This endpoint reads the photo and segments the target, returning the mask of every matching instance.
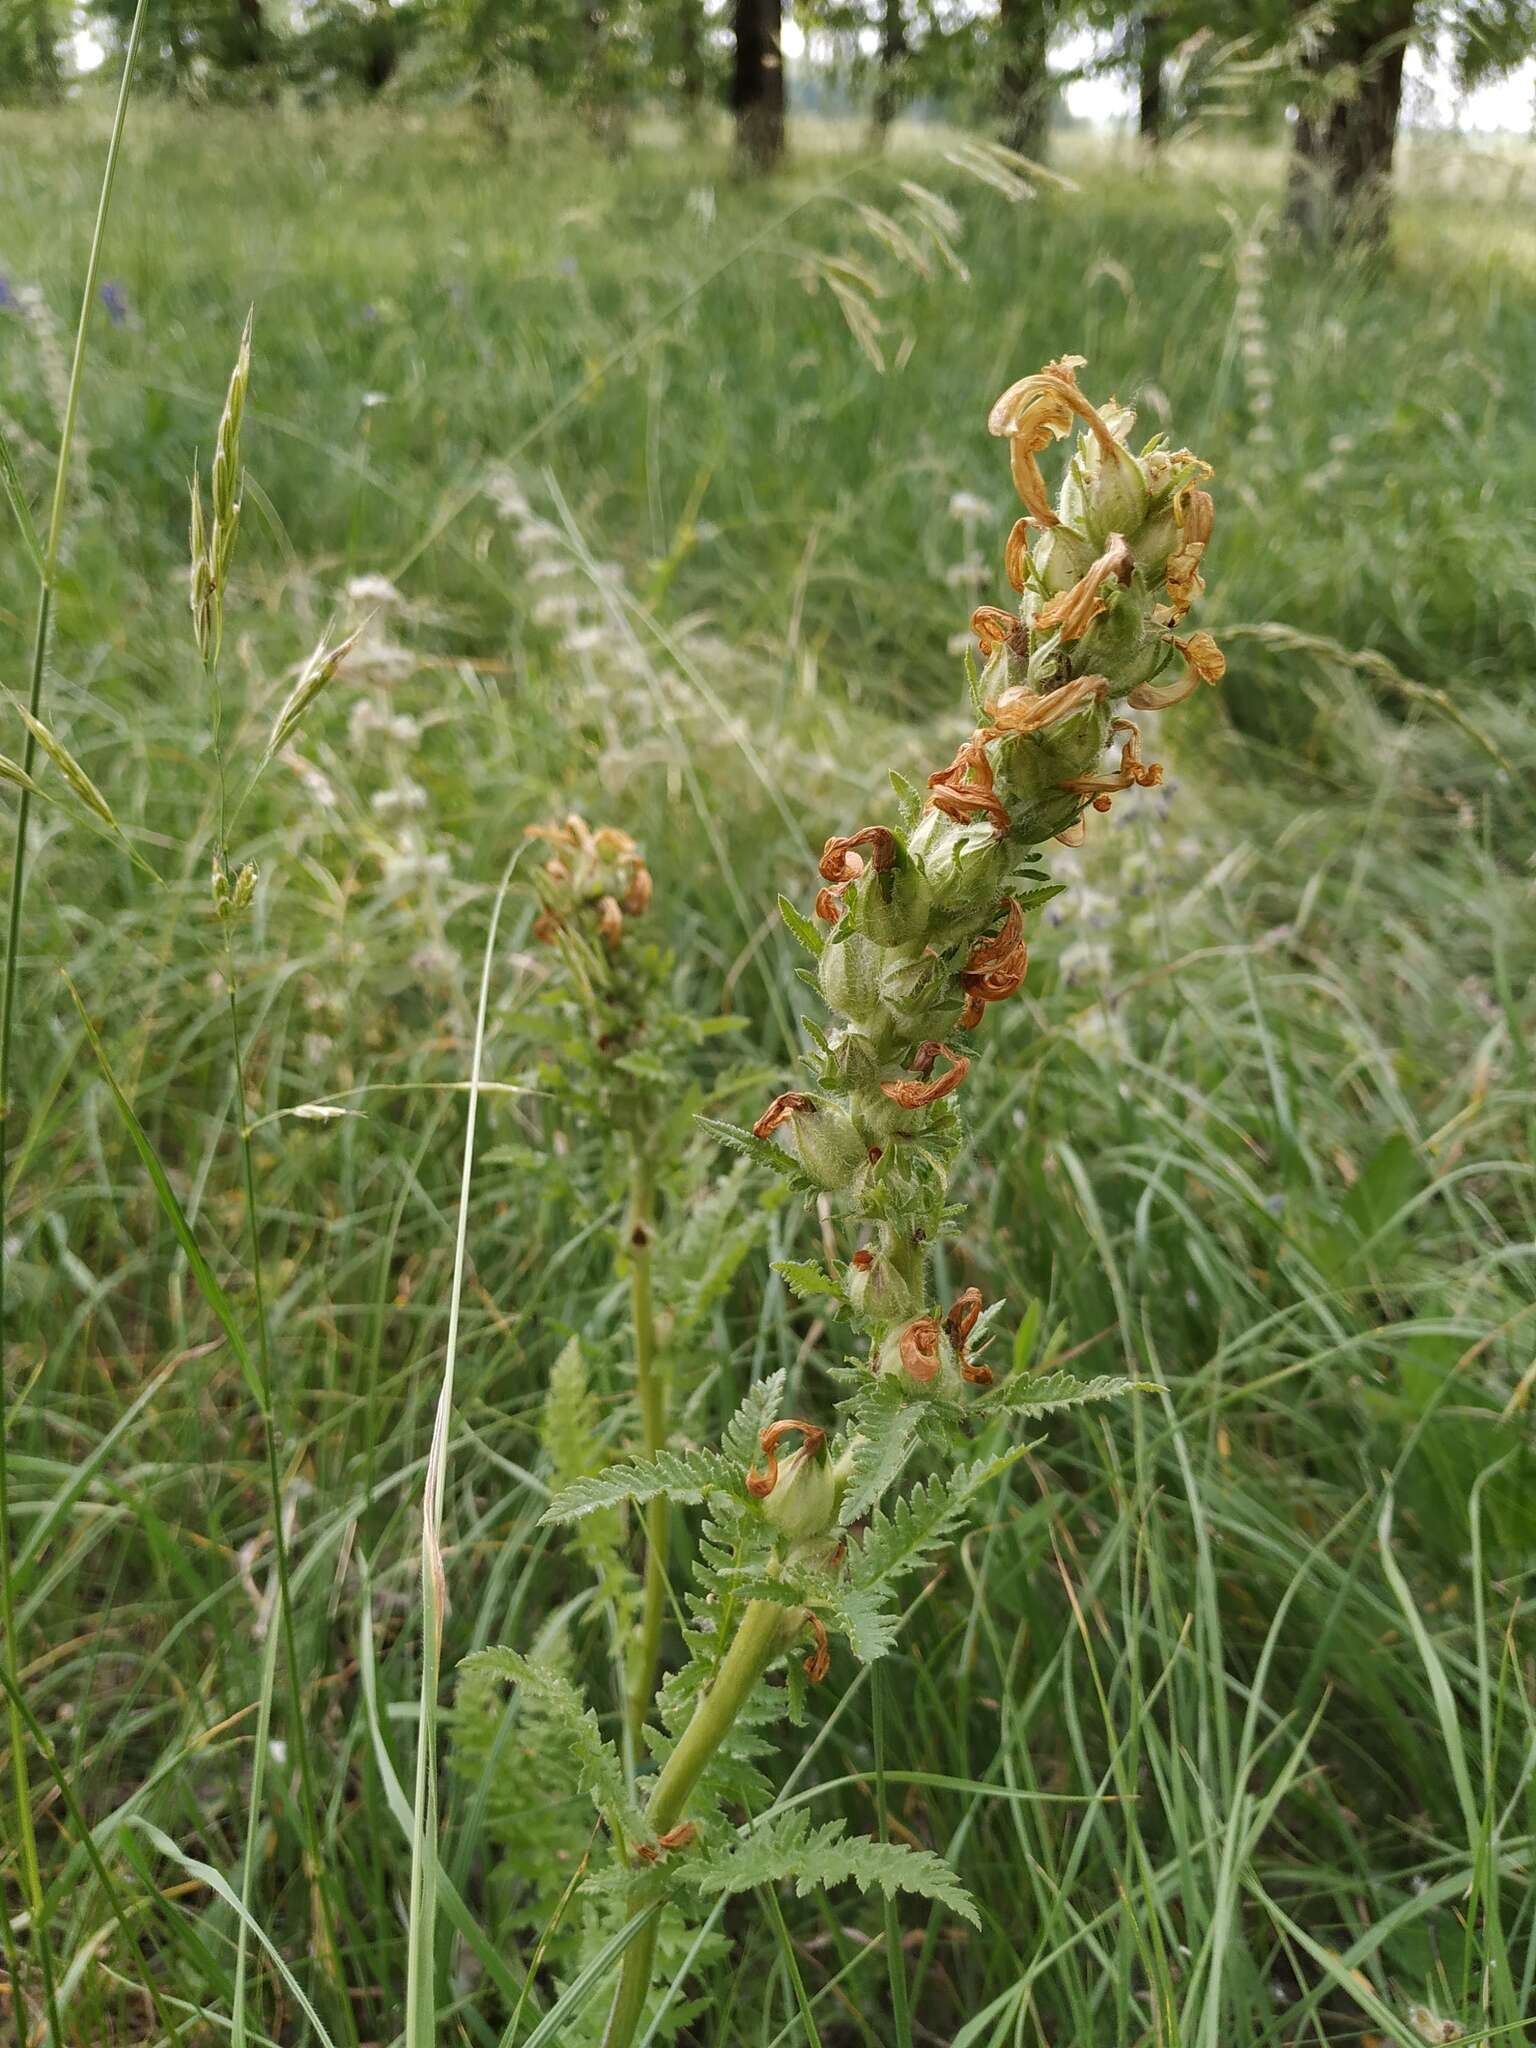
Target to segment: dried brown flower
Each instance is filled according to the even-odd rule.
[[[989,658],[999,647],[1010,646],[1021,655],[1027,652],[1027,636],[1021,621],[1014,613],[998,606],[984,605],[974,609],[970,623],[971,630],[979,642],[983,656]]]
[[[934,1318],[925,1316],[908,1323],[899,1335],[899,1354],[902,1367],[909,1377],[920,1384],[931,1382],[940,1370],[940,1329]]]
[[[911,1069],[921,1078],[911,1081],[885,1081],[880,1083],[881,1092],[901,1108],[911,1110],[927,1107],[960,1086],[969,1071],[970,1060],[937,1041],[926,1041],[919,1048]],[[937,1080],[927,1079],[940,1056],[953,1063]]]
[[[959,1023],[962,1029],[973,1029],[981,1020],[986,1004],[1006,999],[1017,991],[1024,979],[1028,962],[1028,947],[1023,934],[1023,910],[1016,900],[1008,897],[1005,924],[996,936],[976,942],[959,979],[967,1000]]]
[[[814,1651],[803,1661],[803,1669],[811,1683],[818,1683],[825,1679],[830,1669],[830,1652],[827,1631],[820,1618],[809,1611],[805,1617],[814,1637]]]
[[[858,878],[864,871],[866,860],[853,849],[866,845],[869,849],[869,863],[877,874],[887,872],[894,863],[896,851],[895,836],[887,827],[874,826],[864,828],[851,835],[829,837],[825,844],[818,870],[827,883],[845,883]]]
[[[790,1091],[776,1096],[752,1126],[754,1137],[765,1139],[796,1114],[815,1112],[816,1104],[808,1094]]]
[[[1041,695],[1028,686],[1014,686],[1003,691],[996,701],[985,705],[986,714],[1000,733],[1030,732],[1041,729],[1076,710],[1089,700],[1102,697],[1107,685],[1104,676],[1088,675],[1076,678],[1055,690]]]
[[[1050,599],[1033,613],[1033,626],[1042,633],[1059,627],[1063,643],[1081,639],[1096,618],[1105,612],[1107,607],[1100,593],[1104,583],[1112,577],[1122,586],[1129,585],[1136,565],[1123,535],[1111,534],[1104,550],[1081,579],[1069,589]]]
[[[1180,545],[1168,560],[1165,573],[1167,590],[1176,623],[1205,589],[1197,569],[1213,530],[1215,504],[1207,492],[1189,486],[1174,498],[1174,514],[1180,530]]]
[[[778,1421],[763,1430],[760,1435],[760,1446],[768,1466],[764,1473],[750,1472],[746,1480],[747,1491],[755,1499],[764,1500],[773,1492],[779,1477],[777,1447],[786,1434],[797,1432],[802,1436],[804,1454],[813,1458],[820,1455],[826,1444],[826,1431],[818,1426],[799,1419],[787,1418]]]
[[[959,823],[970,823],[977,812],[985,817],[999,835],[1006,834],[1010,824],[1008,813],[994,792],[994,777],[982,734],[978,733],[961,745],[949,766],[928,776],[931,805]]]

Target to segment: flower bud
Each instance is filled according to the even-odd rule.
[[[803,1544],[830,1531],[836,1520],[840,1487],[827,1452],[827,1433],[819,1427],[797,1419],[783,1419],[761,1432],[760,1445],[767,1462],[767,1471],[748,1475],[747,1491],[760,1503],[765,1520],[790,1544]],[[801,1446],[781,1464],[777,1446],[788,1433],[800,1433]]]
[[[875,1372],[899,1374],[903,1387],[958,1398],[964,1388],[959,1359],[947,1330],[934,1317],[924,1315],[890,1331],[883,1340],[875,1360]]]
[[[1111,533],[1133,534],[1147,516],[1149,496],[1146,480],[1137,458],[1125,446],[1118,430],[1110,439],[1094,439],[1085,435],[1080,458],[1084,501],[1083,528],[1091,541],[1102,545]],[[1133,415],[1122,415],[1114,425],[1128,427]]]
[[[860,882],[857,903],[857,930],[878,946],[900,946],[920,944],[928,924],[930,890],[922,869],[908,859],[882,872],[873,872]]]
[[[916,822],[909,841],[909,851],[922,867],[935,903],[951,910],[996,899],[1007,863],[997,835],[987,823],[961,824],[937,809],[930,809]]]
[[[849,1187],[867,1162],[867,1146],[859,1136],[851,1119],[841,1109],[816,1101],[808,1095],[792,1092],[778,1096],[755,1122],[752,1135],[763,1140],[783,1128],[788,1148],[818,1185],[830,1192]]]
[[[844,938],[830,937],[821,952],[818,974],[822,994],[831,1009],[855,1022],[867,1021],[878,1007],[880,958],[877,946],[856,930]]]
[[[845,1279],[847,1296],[855,1311],[873,1321],[907,1322],[920,1308],[920,1297],[913,1282],[889,1253],[865,1250],[853,1254]]]
[[[1043,533],[1035,546],[1032,558],[1036,575],[1048,595],[1056,595],[1071,589],[1086,574],[1094,559],[1096,551],[1091,541],[1068,525],[1061,524]]]

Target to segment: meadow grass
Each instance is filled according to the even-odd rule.
[[[806,898],[826,822],[879,806],[866,763],[946,757],[963,685],[949,639],[1002,586],[998,549],[1014,510],[984,409],[1007,381],[1066,349],[1216,463],[1219,518],[1205,612],[1232,662],[1221,700],[1179,726],[1176,787],[1120,803],[1056,869],[1077,876],[978,1065],[963,1183],[975,1219],[951,1275],[1030,1302],[1090,1370],[1128,1369],[1165,1390],[1044,1439],[913,1614],[879,1699],[856,1677],[785,1746],[794,1795],[873,1830],[876,1729],[892,1831],[945,1852],[983,1909],[980,1935],[904,1906],[913,2039],[964,2045],[1520,2040],[1536,2007],[1529,1409],[1536,1341],[1531,740],[1533,251],[1491,227],[1525,160],[1416,162],[1390,271],[1308,271],[1277,237],[1278,163],[1230,144],[1147,173],[1113,153],[1069,152],[1076,189],[1012,198],[912,134],[889,165],[810,147],[772,188],[733,185],[718,153],[656,143],[616,166],[545,126],[498,150],[467,120],[210,116],[135,110],[104,267],[127,312],[93,337],[48,685],[51,718],[164,886],[51,803],[35,809],[15,1069],[9,1349],[16,1628],[49,1937],[70,2044],[167,2038],[142,1989],[152,1978],[183,2041],[394,2041],[404,2022],[421,1499],[452,1300],[460,1301],[442,1536],[449,1597],[442,1671],[485,1642],[530,1643],[582,1582],[545,1533],[534,1427],[550,1365],[569,1333],[621,1361],[626,1303],[604,1232],[582,1220],[593,1146],[528,1099],[486,1092],[453,1283],[476,992],[497,883],[522,826],[576,802],[643,838],[689,1002],[743,1016],[759,1072],[788,1075],[801,996],[772,902]],[[256,306],[248,494],[223,664],[226,752],[252,762],[308,650],[372,615],[357,653],[251,798],[233,852],[263,871],[242,954],[246,1081],[298,1669],[325,1869],[306,1868],[304,1793],[276,1654],[273,1519],[261,1418],[130,1146],[57,967],[65,966],[192,1225],[247,1321],[249,1229],[209,867],[218,815],[209,701],[186,626],[185,476],[210,443],[241,321]],[[692,2039],[769,2046],[819,2036],[827,2045],[892,2039],[886,1957],[874,1912],[785,1897],[779,1917],[733,1906]],[[516,1770],[498,1793],[448,1769],[437,1787],[443,1883],[432,1992],[443,2040],[499,2041],[531,1958],[497,1873]],[[92,110],[8,123],[0,269],[70,327],[105,133]],[[785,1366],[811,1399],[837,1343],[752,1257],[718,1306],[688,1432],[711,1436],[745,1380]],[[4,431],[36,504],[58,436],[42,313],[0,309]],[[489,984],[484,1077],[521,1075],[538,1029],[526,903],[511,901]],[[0,628],[16,688],[34,593],[19,547],[0,565]],[[237,1941],[255,1729],[271,1714],[248,1935]],[[920,233],[904,177],[955,209],[954,266]],[[797,1214],[769,1207],[765,1251],[805,1249]],[[21,1912],[16,1831],[6,1828],[6,1906]],[[1096,874],[1140,907],[1110,927]]]

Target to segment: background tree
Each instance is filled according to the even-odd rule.
[[[770,169],[782,160],[785,143],[785,86],[782,47],[782,0],[734,0],[734,57],[731,104],[735,119],[738,156],[744,165],[758,172]]]
[[[1051,37],[1062,11],[1054,0],[1000,0],[996,29],[998,48],[998,96],[1005,143],[1025,156],[1039,157],[1043,151],[1055,87],[1047,63]]]
[[[1449,44],[1457,84],[1466,90],[1517,66],[1536,45],[1536,8],[1527,0],[1459,0],[1437,5],[1431,0],[1351,0],[1324,12],[1298,3],[1293,24],[1299,64],[1299,86],[1287,189],[1287,220],[1314,246],[1377,248],[1385,242],[1390,220],[1392,169],[1400,117],[1406,52],[1413,41],[1430,48]]]
[[[903,0],[881,0],[879,66],[873,105],[873,128],[877,146],[883,142],[903,99],[911,47]]]
[[[51,0],[0,0],[0,97],[11,100],[56,96],[61,83],[59,55],[60,28]]]

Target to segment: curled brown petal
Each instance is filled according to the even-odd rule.
[[[1003,1000],[1015,993],[1024,980],[1028,962],[1028,948],[1023,933],[1023,910],[1015,899],[1007,898],[1007,913],[1002,930],[992,938],[977,941],[959,978],[967,999],[960,1021],[961,1029],[972,1029],[980,1022],[987,1003]]]
[[[612,895],[603,895],[597,907],[598,930],[610,949],[616,949],[621,941],[623,922],[623,912],[617,900]]]
[[[946,1312],[945,1326],[956,1349],[962,1349],[981,1314],[982,1298],[980,1289],[973,1285],[957,1297]]]
[[[1000,836],[1007,834],[1011,821],[1008,813],[999,799],[991,792],[968,788],[942,787],[929,799],[932,806],[957,823],[966,824],[973,822],[973,814],[980,813]]]
[[[1022,593],[1026,584],[1029,561],[1028,550],[1029,522],[1022,517],[1015,522],[1005,543],[1004,558],[1005,572],[1014,591]]]
[[[814,1651],[803,1661],[803,1668],[810,1683],[819,1683],[826,1677],[830,1668],[830,1651],[826,1627],[814,1613],[807,1613],[807,1622],[814,1635]]]
[[[921,1046],[913,1063],[914,1072],[926,1078],[940,1055],[953,1063],[936,1081],[924,1078],[907,1081],[885,1081],[880,1084],[881,1092],[899,1107],[910,1110],[924,1108],[952,1092],[961,1085],[969,1071],[970,1059],[935,1041],[928,1041]]]
[[[541,841],[563,851],[576,852],[580,850],[580,842],[565,826],[546,824],[525,826],[524,835],[526,839]]]
[[[1134,560],[1123,536],[1111,533],[1104,551],[1077,583],[1049,600],[1034,612],[1032,624],[1037,631],[1046,632],[1059,627],[1063,643],[1081,639],[1096,618],[1108,609],[1101,595],[1102,585],[1112,577],[1122,586],[1129,585],[1134,571]]]
[[[844,882],[833,886],[825,887],[818,891],[813,906],[815,916],[821,921],[835,925],[842,913],[841,898],[848,884]],[[858,860],[858,855],[852,855],[852,860]]]
[[[1054,836],[1057,843],[1069,848],[1075,848],[1082,845],[1086,837],[1086,821],[1081,816],[1073,824]]]
[[[981,1386],[993,1385],[994,1376],[990,1368],[967,1359],[961,1363],[961,1375],[963,1380],[970,1384]]]
[[[767,1462],[765,1473],[749,1472],[745,1482],[748,1493],[755,1499],[765,1499],[772,1493],[777,1483],[779,1471],[777,1449],[784,1435],[798,1432],[803,1437],[803,1449],[813,1457],[818,1456],[827,1442],[825,1429],[799,1419],[787,1418],[776,1422],[760,1433],[760,1448]]]
[[[896,851],[895,836],[888,828],[874,826],[864,828],[851,835],[829,837],[825,844],[818,871],[826,882],[835,883],[856,879],[863,872],[865,861],[853,849],[863,846],[869,847],[869,863],[877,873],[887,872],[894,863]]]
[[[635,841],[625,832],[619,828],[609,825],[599,827],[593,836],[593,849],[600,857],[610,860],[624,859],[636,856],[639,850]]]
[[[1140,754],[1140,736],[1136,727],[1128,721],[1117,719],[1112,722],[1111,731],[1126,734],[1118,769],[1113,775],[1075,778],[1063,782],[1057,786],[1071,793],[1098,798],[1105,797],[1131,787],[1154,787],[1162,783],[1163,773],[1161,764],[1144,762]],[[1108,808],[1096,801],[1095,808]]]
[[[1136,686],[1127,696],[1126,703],[1132,708],[1140,710],[1163,710],[1179,704],[1195,693],[1199,686],[1200,678],[1192,669],[1187,669],[1181,678],[1168,683],[1145,682]]]
[[[627,915],[640,915],[649,907],[653,893],[653,879],[647,867],[642,863],[636,866],[623,902],[623,909]]]
[[[1012,473],[1021,497],[1040,526],[1053,527],[1060,523],[1051,507],[1035,456],[1052,441],[1070,431],[1074,416],[1084,420],[1106,451],[1116,446],[1111,428],[1077,388],[1075,370],[1085,359],[1066,356],[1046,366],[1043,371],[1014,383],[996,402],[989,413],[988,428],[993,435],[1009,437]]]
[[[931,1316],[913,1320],[902,1330],[899,1340],[899,1354],[903,1370],[916,1382],[925,1384],[933,1380],[938,1373],[940,1358],[940,1333],[938,1324]]]
[[[688,1846],[695,1839],[697,1831],[694,1823],[684,1821],[656,1838],[655,1843],[642,1843],[635,1845],[634,1853],[637,1861],[647,1865],[655,1864],[661,1854]]]
[[[851,1258],[850,1263],[853,1269],[862,1272],[868,1272],[874,1265],[874,1254],[867,1249],[861,1249],[854,1252]]]
[[[1009,831],[1009,815],[994,791],[994,777],[982,734],[976,734],[960,746],[954,759],[947,767],[928,776],[930,804],[957,822],[970,823],[975,812],[982,814],[1000,835]]]
[[[764,1140],[796,1114],[814,1112],[816,1106],[812,1098],[805,1094],[791,1091],[778,1095],[768,1106],[753,1125],[753,1136]]]
[[[988,657],[1000,647],[1023,642],[1022,623],[1016,615],[1001,607],[984,605],[974,609],[970,623],[971,630],[980,643],[983,655]]]
[[[1023,928],[1023,911],[1017,900],[1010,897],[1005,899],[1007,911],[1002,930],[991,938],[978,941],[971,950],[965,972],[969,974],[984,974],[1011,961],[1022,942]]]
[[[1199,566],[1213,529],[1214,503],[1209,493],[1190,487],[1175,497],[1173,510],[1180,528],[1181,544],[1168,560],[1165,571],[1167,591],[1177,621],[1205,589]]]
[[[543,911],[538,914],[533,921],[532,932],[535,939],[548,944],[562,928],[562,922],[553,912]]]
[[[985,705],[987,715],[1002,733],[1027,732],[1040,729],[1073,712],[1090,699],[1101,697],[1107,686],[1106,678],[1097,674],[1075,678],[1055,691],[1042,695],[1027,686],[1015,686],[1002,692],[996,702]]]

